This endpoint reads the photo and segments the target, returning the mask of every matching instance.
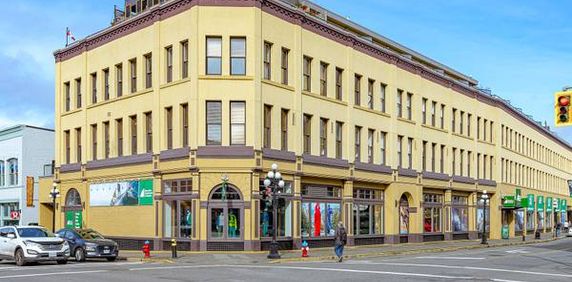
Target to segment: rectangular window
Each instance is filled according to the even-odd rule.
[[[288,151],[288,115],[289,111],[286,109],[282,109],[281,112],[281,150],[286,151]]]
[[[222,37],[207,37],[206,40],[206,75],[221,75],[222,71]]]
[[[206,120],[207,124],[206,125],[207,129],[206,144],[209,145],[221,145],[222,139],[222,103],[219,101],[206,101]]]
[[[76,139],[76,159],[77,163],[81,163],[82,161],[82,143],[81,128],[77,128],[75,129]]]
[[[436,171],[436,158],[435,160],[436,148],[437,144],[436,143],[432,143],[431,152],[431,171],[434,172]]]
[[[403,161],[402,156],[402,152],[403,136],[398,136],[397,139],[397,156],[398,168],[402,168]]]
[[[434,101],[433,100],[431,107],[431,126],[435,127],[436,125],[436,107],[437,103]]]
[[[386,165],[386,143],[387,133],[385,132],[381,132],[380,135],[380,150],[381,148],[380,157],[380,164],[382,165]]]
[[[456,117],[457,109],[453,108],[452,110],[451,123],[451,128],[452,132],[456,132]]]
[[[481,118],[479,117],[477,117],[477,140],[478,138],[480,141],[480,137],[481,133],[480,135],[481,123]]]
[[[109,122],[105,122],[103,123],[104,129],[104,158],[107,159],[109,158],[110,154],[110,129]]]
[[[130,132],[131,136],[130,140],[131,144],[131,155],[137,155],[138,151],[137,142],[137,117],[138,116],[134,115],[130,117]]]
[[[281,80],[282,84],[287,85],[288,85],[288,79],[289,71],[288,73],[289,57],[289,49],[285,48],[282,48],[281,57]]]
[[[355,128],[355,162],[361,162],[361,127],[357,126]]]
[[[311,92],[311,68],[312,58],[308,57],[309,56],[304,56],[303,59],[303,90],[306,91]]]
[[[105,69],[103,70],[104,82],[104,100],[106,101],[110,99],[109,82],[109,69]]]
[[[343,123],[341,122],[336,122],[336,158],[338,159],[342,159],[343,155]]]
[[[68,82],[64,83],[65,101],[65,111],[70,111],[71,107],[71,99],[70,88],[70,84],[71,83]]]
[[[121,97],[123,93],[123,71],[122,64],[119,64],[115,66],[116,74],[116,97]]]
[[[435,194],[423,193],[423,229],[424,233],[438,233],[442,232],[442,221],[443,199],[443,195]]]
[[[189,119],[188,104],[182,104],[181,107],[182,127],[182,147],[188,147],[189,145]]]
[[[426,98],[422,98],[422,124],[427,124],[427,100]]]
[[[470,177],[471,177],[471,172],[472,152],[470,151],[468,151],[467,156],[467,176]]]
[[[361,105],[361,76],[357,74],[356,74],[354,78],[354,101],[355,105]]]
[[[92,152],[92,160],[97,160],[97,152],[98,154],[97,148],[98,144],[97,143],[97,124],[92,124],[91,127],[91,134]]]
[[[153,135],[152,116],[152,112],[148,112],[146,113],[145,114],[145,122],[146,142],[146,152],[148,153],[152,153],[153,151]]]
[[[173,122],[172,107],[168,107],[166,108],[165,109],[166,131],[166,141],[167,149],[172,149],[173,147]]]
[[[327,86],[328,74],[328,64],[324,62],[320,62],[320,95],[323,96],[327,96],[327,90],[328,84]]]
[[[380,85],[380,111],[385,113],[386,111],[386,91],[387,85],[382,83]]]
[[[464,119],[465,113],[464,111],[460,111],[460,124],[459,128],[460,130],[460,134],[464,134]]]
[[[483,140],[486,141],[487,139],[487,119],[484,119],[483,122]]]
[[[150,53],[145,55],[144,54],[145,64],[145,85],[146,89],[148,89],[152,87],[152,54]]]
[[[456,158],[457,150],[458,149],[454,148],[452,150],[452,175],[456,175]]]
[[[263,142],[263,147],[266,148],[271,148],[271,134],[272,136],[271,127],[271,123],[272,106],[268,105],[264,105],[264,117],[263,124],[264,122]]]
[[[166,65],[166,82],[168,83],[173,81],[173,47],[171,46],[167,46],[169,47],[165,47]]]
[[[341,101],[343,98],[343,69],[339,68],[336,68],[336,99]]]
[[[467,134],[470,138],[471,136],[471,124],[472,114],[468,114],[467,117]]]
[[[422,144],[422,171],[426,171],[427,153],[427,141],[423,141]]]
[[[69,130],[65,130],[64,133],[65,159],[65,163],[68,164],[69,164],[71,160],[70,155],[70,145],[71,147],[70,140],[70,132]]]
[[[321,118],[320,121],[320,155],[323,156],[327,156],[328,142],[328,119]]]
[[[445,153],[446,148],[445,145],[441,145],[440,152],[440,173],[444,173]]]
[[[90,75],[91,79],[91,88],[92,104],[96,104],[97,102],[97,73],[95,72]]]
[[[411,93],[407,93],[407,99],[406,103],[407,117],[408,120],[412,120],[412,104],[413,94]]]
[[[82,107],[82,101],[81,84],[81,78],[77,78],[75,81],[76,89],[76,108],[78,108],[78,109]]]
[[[310,115],[304,114],[303,117],[303,131],[304,137],[303,150],[304,154],[311,154],[311,120],[312,116]]]
[[[189,42],[186,40],[181,42],[181,77],[184,79],[188,77],[189,71]]]
[[[440,128],[443,129],[444,129],[444,124],[445,124],[444,120],[445,112],[445,105],[441,104],[440,111]]]
[[[489,129],[490,131],[489,136],[491,144],[493,141],[494,143],[493,137],[493,133],[494,129],[493,125],[493,121],[491,121],[490,124]]]
[[[230,40],[230,75],[246,75],[246,37],[231,37]]]
[[[481,166],[480,161],[481,163],[481,154],[479,153],[477,153],[476,168],[476,178],[479,179],[481,178],[480,168]]]
[[[373,97],[374,85],[375,81],[371,79],[369,79],[368,82],[368,98],[367,102],[368,108],[373,109],[374,102]]]
[[[230,103],[230,117],[231,141],[230,145],[246,145],[246,109],[245,105],[246,105],[244,101],[234,101]]]
[[[368,150],[367,154],[368,158],[368,163],[372,164],[373,162],[374,155],[373,152],[374,136],[375,132],[373,129],[368,129]]]
[[[460,175],[463,176],[464,174],[464,151],[462,148],[460,151]]]
[[[123,156],[123,124],[122,119],[117,119],[116,122],[117,142],[117,156]]]
[[[452,209],[451,207],[452,215],[452,226],[453,232],[468,232],[468,197],[460,196],[452,196]]]
[[[137,91],[137,60],[138,59],[134,58],[130,60],[129,59],[130,71],[129,69],[130,75],[130,89],[131,93],[136,93]]]
[[[272,43],[268,42],[264,42],[264,50],[263,59],[264,57],[263,65],[264,71],[263,76],[264,74],[264,79],[269,80],[271,80],[271,59]]]

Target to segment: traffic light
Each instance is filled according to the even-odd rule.
[[[570,105],[571,101],[572,91],[567,91],[563,92],[557,92],[555,95],[555,126],[572,126],[571,118]]]

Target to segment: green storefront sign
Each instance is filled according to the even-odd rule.
[[[153,180],[149,179],[145,180],[140,180],[139,183],[139,205],[153,205]]]
[[[560,202],[560,211],[562,212],[566,212],[567,210],[567,203],[566,199],[562,199]]]
[[[537,199],[537,211],[539,212],[543,212],[544,210],[544,197],[542,196],[538,196]]]
[[[552,197],[547,197],[546,200],[546,211],[547,213],[551,213],[552,211],[553,206],[553,202]]]
[[[66,211],[65,214],[65,226],[66,228],[77,229],[82,228],[82,211]]]
[[[560,212],[561,203],[560,199],[555,199],[556,203],[555,207],[554,208],[554,212]]]
[[[505,225],[503,227],[502,225],[501,233],[502,239],[509,239],[509,226]]]
[[[526,199],[526,203],[523,203],[523,207],[526,207],[528,211],[534,211],[535,204],[534,202],[534,198],[535,198],[533,194],[528,194]]]
[[[515,196],[511,195],[508,195],[503,197],[503,207],[506,208],[515,208],[516,206]]]
[[[522,207],[522,203],[521,203],[523,199],[522,198],[521,193],[521,189],[519,189],[517,188],[515,192],[515,206],[518,207]]]

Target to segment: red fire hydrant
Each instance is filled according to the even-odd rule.
[[[150,258],[150,245],[149,241],[145,241],[145,242],[143,246],[142,250],[144,254],[144,258]]]
[[[309,249],[308,243],[305,241],[303,241],[301,250],[302,252],[302,257],[308,257],[308,253]]]

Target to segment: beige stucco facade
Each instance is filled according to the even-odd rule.
[[[502,199],[520,189],[524,198],[527,194],[569,200],[567,180],[572,179],[572,148],[500,100],[477,90],[476,81],[417,54],[402,55],[374,35],[357,36],[359,29],[332,17],[325,21],[300,8],[277,1],[183,1],[173,0],[109,28],[55,53],[56,144],[56,182],[61,191],[56,207],[56,227],[64,227],[67,210],[82,212],[82,226],[96,229],[130,247],[137,247],[145,240],[151,240],[157,249],[173,237],[178,237],[183,248],[198,250],[257,249],[266,248],[259,190],[261,180],[274,162],[292,190],[288,192],[284,234],[279,239],[290,248],[306,239],[315,245],[330,244],[331,238],[324,230],[337,213],[348,228],[352,244],[413,242],[478,238],[478,198],[485,189],[490,195],[490,237],[501,239],[501,225],[509,226],[510,236],[515,236],[515,211],[504,209]],[[90,206],[90,191],[92,184],[151,179],[153,184],[152,205],[114,206]],[[186,236],[173,236],[167,223],[171,203],[189,203],[192,220]],[[221,144],[207,146],[207,101],[221,101]],[[231,145],[231,101],[245,103],[244,144]],[[206,37],[222,38],[220,75],[206,75]],[[245,74],[230,75],[231,38],[246,38]],[[237,210],[239,233],[218,238],[218,208],[227,217]],[[43,225],[50,226],[53,209],[47,192],[52,186],[52,180],[44,179],[42,183],[40,218]],[[223,174],[228,176],[228,185],[239,192],[240,200],[218,201],[211,196],[220,187]],[[165,193],[166,182],[182,179],[192,182],[190,191],[171,194]],[[67,193],[72,188],[80,192],[81,206],[69,207],[65,202]],[[328,212],[322,226],[316,227],[315,215],[322,202]],[[304,85],[304,57],[311,57],[310,86]],[[188,42],[188,77],[183,77],[183,42]],[[117,97],[117,67],[122,64],[122,97]],[[358,190],[383,191],[367,199],[355,195]],[[146,80],[146,56],[152,57],[150,88]],[[356,222],[372,226],[369,234],[357,234]],[[172,49],[172,82],[167,80],[169,45]],[[136,59],[136,87],[132,87],[131,62]],[[424,211],[436,206],[437,216],[428,221]],[[109,100],[105,99],[105,72],[109,74]],[[426,203],[425,194],[438,195],[435,205]],[[360,77],[359,86],[360,104],[356,104],[356,74]],[[146,129],[146,113],[152,113],[152,129]],[[323,195],[317,192],[328,187],[341,192]],[[149,130],[153,133],[151,150],[146,150]],[[270,64],[265,64],[265,50],[270,44]],[[281,59],[286,48],[288,61],[286,71]],[[228,233],[232,225],[228,217],[222,225]],[[367,217],[354,214],[378,209]],[[66,83],[70,85],[70,101],[66,101]],[[137,122],[135,133],[130,125],[134,116]],[[336,83],[337,70],[342,70],[340,83]],[[105,136],[105,122],[109,122],[109,137]],[[427,224],[437,226],[436,230],[427,231]],[[183,121],[185,108],[188,112],[188,123]],[[357,147],[356,126],[361,129]],[[409,218],[404,230],[403,215]],[[109,145],[109,157],[105,155],[107,141]],[[311,141],[304,146],[307,134]],[[175,222],[182,214],[174,214]],[[503,209],[507,219],[503,224]]]

